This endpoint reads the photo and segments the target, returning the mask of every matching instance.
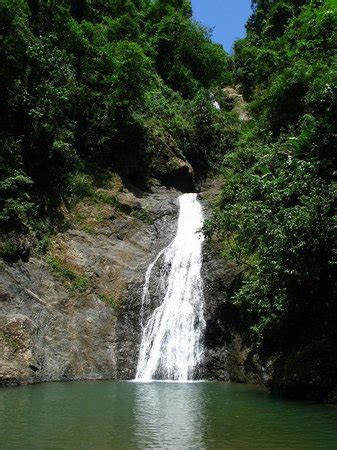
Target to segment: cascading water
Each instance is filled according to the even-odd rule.
[[[203,352],[202,338],[205,327],[205,322],[203,312],[203,290],[201,274],[202,258],[202,244],[205,238],[200,230],[203,224],[203,215],[201,206],[197,198],[197,194],[185,194],[179,197],[179,203],[180,207],[176,237],[166,248],[161,251],[150,265],[146,274],[142,300],[142,324],[143,332],[136,376],[137,381],[166,380],[186,381],[193,379],[200,364]],[[160,276],[156,291],[163,292],[163,301],[153,312],[145,324],[143,311],[151,300],[150,288],[151,276],[154,266],[161,261]]]

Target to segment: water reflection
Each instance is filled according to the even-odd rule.
[[[204,442],[204,422],[206,415],[204,409],[205,404],[204,391],[202,388],[202,383],[170,383],[154,382],[156,383],[135,384],[136,388],[135,415],[135,437],[140,447],[147,448],[203,449],[207,448]]]
[[[219,383],[160,383],[91,382],[87,383],[55,383],[11,389],[0,389],[0,450],[98,450],[169,449],[177,450],[184,449],[273,449],[337,449],[337,408],[303,402],[283,401],[273,397],[257,387]]]

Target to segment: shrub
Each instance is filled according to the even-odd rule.
[[[90,281],[87,277],[76,272],[71,268],[68,267],[65,262],[56,257],[50,256],[46,259],[48,264],[54,272],[56,276],[62,281],[70,292],[75,294],[82,293],[86,292],[90,285]]]

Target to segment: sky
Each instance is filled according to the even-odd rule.
[[[232,51],[234,41],[238,38],[244,37],[245,33],[245,24],[251,12],[251,0],[192,0],[193,15],[196,20],[206,26],[214,29],[213,34],[213,38],[214,42],[221,43],[228,52]]]

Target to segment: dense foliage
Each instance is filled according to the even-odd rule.
[[[113,170],[131,182],[145,185],[152,176],[168,184],[176,181],[177,170],[182,161],[188,161],[200,176],[222,163],[223,185],[214,214],[205,227],[207,234],[216,234],[222,239],[224,256],[235,259],[242,271],[241,283],[232,299],[233,307],[239,309],[249,342],[263,355],[276,361],[275,366],[294,375],[300,366],[310,380],[322,385],[322,378],[336,369],[337,339],[336,332],[337,312],[334,287],[336,265],[334,241],[335,222],[336,132],[335,119],[337,88],[336,79],[337,13],[336,0],[253,0],[253,13],[247,24],[247,37],[236,42],[232,60],[220,46],[213,44],[208,31],[192,20],[190,0],[0,0],[0,136],[0,254],[8,259],[24,256],[31,241],[42,236],[55,222],[61,206],[89,192],[107,171]],[[241,88],[248,105],[251,120],[238,126],[237,118],[221,88],[234,80]]]
[[[2,92],[0,102],[0,230],[5,237],[2,241],[0,254],[16,257],[24,251],[25,243],[11,237],[36,234],[40,228],[43,235],[49,215],[80,191],[85,191],[85,174],[91,171],[100,174],[108,168],[136,183],[145,183],[149,177],[158,177],[169,183],[176,164],[175,156],[188,161],[201,171],[210,166],[232,141],[225,134],[225,128],[232,128],[233,117],[214,108],[212,103],[217,87],[228,81],[228,57],[221,47],[212,43],[208,31],[192,20],[190,2],[186,0],[0,0],[0,76]]]
[[[236,150],[225,156],[223,168],[223,188],[214,216],[207,224],[207,231],[221,236],[225,254],[235,259],[242,269],[242,282],[232,301],[241,311],[249,328],[249,338],[267,357],[289,355],[291,347],[297,356],[314,342],[320,342],[314,353],[310,351],[311,368],[315,366],[318,385],[327,366],[327,352],[336,356],[336,336],[337,306],[334,288],[334,280],[336,265],[334,241],[335,218],[336,134],[337,87],[336,80],[337,9],[334,0],[316,1],[261,0],[253,2],[254,10],[247,27],[247,37],[236,42],[234,61],[236,81],[241,84],[250,108],[251,122],[243,128]],[[306,370],[302,359],[302,370]]]

